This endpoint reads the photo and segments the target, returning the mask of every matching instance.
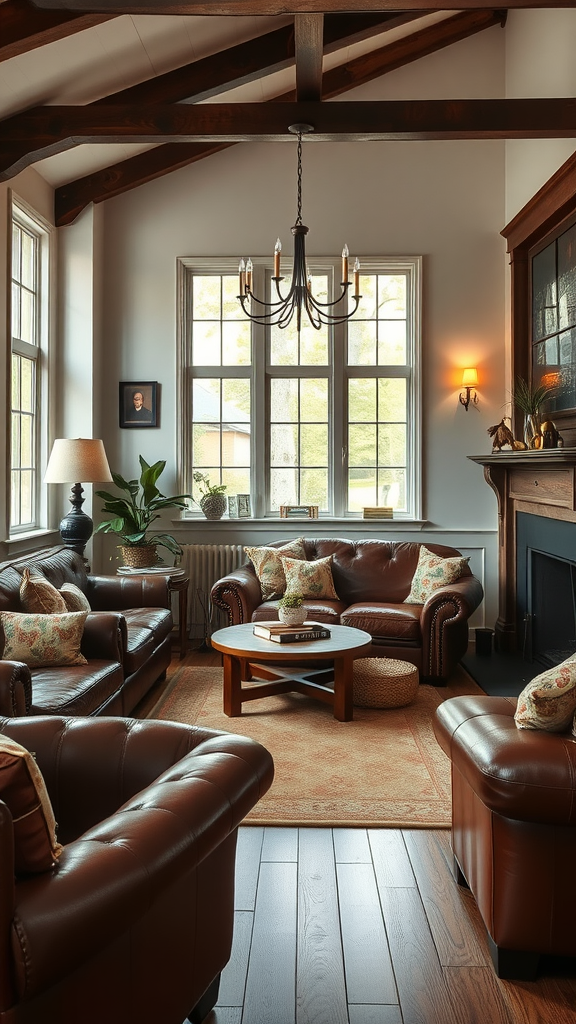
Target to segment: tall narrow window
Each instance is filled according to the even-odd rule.
[[[47,427],[45,402],[48,308],[48,232],[40,220],[36,221],[28,210],[14,202],[12,210],[11,289],[12,358],[11,366],[10,523],[11,533],[25,532],[40,526],[39,480],[41,441]]]
[[[244,317],[237,300],[238,278],[235,266],[180,260],[183,324],[181,349],[182,410],[181,471],[185,487],[194,493],[193,472],[200,470],[213,483],[226,483],[228,494],[249,493],[254,516],[277,516],[281,505],[318,505],[320,516],[359,518],[366,506],[392,506],[396,518],[415,519],[421,516],[420,497],[421,459],[419,373],[420,347],[420,258],[363,260],[360,309],[351,321],[315,330],[304,317],[299,335],[294,321],[287,329],[261,327]],[[309,261],[313,295],[329,303],[340,267],[338,262]],[[254,261],[254,291],[260,295],[271,282],[264,261]]]

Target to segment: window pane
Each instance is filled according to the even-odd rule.
[[[533,340],[535,341],[557,330],[557,300],[556,277],[556,243],[554,242],[532,259],[533,296]]]
[[[12,401],[12,409],[20,409],[20,374],[21,360],[19,356],[12,354],[12,379],[11,383]]]
[[[348,365],[375,365],[377,352],[376,341],[376,321],[354,320],[349,323],[348,330]]]
[[[32,432],[33,424],[33,420],[31,416],[21,416],[21,466],[27,468],[31,468],[33,464],[33,437]]]
[[[250,325],[243,311],[240,303],[238,299],[239,283],[238,275],[229,275],[222,278],[222,314],[224,319],[229,320],[240,320]]]
[[[380,470],[378,474],[378,491],[379,499],[378,504],[387,505],[398,511],[404,511],[406,508],[406,472],[402,469],[390,469],[386,470]]]
[[[360,275],[360,290],[362,297],[359,309],[362,315],[367,321],[376,317],[377,303],[377,279],[375,275]]]
[[[271,509],[278,510],[280,505],[291,504],[298,504],[297,491],[297,469],[279,469],[271,468],[270,473],[271,499]]]
[[[227,418],[245,422],[250,422],[250,381],[245,379],[223,379],[222,384],[223,406],[224,414]]]
[[[381,466],[405,466],[407,450],[406,445],[406,427],[402,424],[380,424],[378,428],[378,464]]]
[[[328,461],[328,437],[327,424],[302,424],[300,434],[300,461],[302,466],[326,466]]]
[[[245,320],[242,322],[224,322],[222,326],[222,336],[223,346],[222,361],[223,365],[250,365],[250,325],[249,321]]]
[[[320,511],[325,511],[328,507],[328,474],[326,469],[314,468],[316,469],[303,469],[300,475],[300,502],[304,504],[313,504],[318,505]]]
[[[327,421],[328,417],[328,381],[325,379],[302,379],[300,389],[301,415],[302,420],[311,422],[320,421]]]
[[[21,451],[20,434],[20,428],[21,418],[19,414],[13,411],[11,419],[11,464],[13,469],[19,469],[21,465],[20,456]]]
[[[27,232],[23,230],[22,235],[22,243],[21,282],[28,290],[36,292],[36,252],[37,242],[35,238]]]
[[[12,469],[11,476],[11,527],[15,527],[20,525],[20,475],[18,471]]]
[[[282,330],[277,327],[271,327],[271,353],[270,360],[272,365],[297,365],[298,359],[298,346],[296,333],[291,334],[286,330]]]
[[[406,319],[406,279],[404,275],[378,275],[378,318],[383,319],[397,318]]]
[[[213,464],[215,453],[219,453],[219,444],[220,434],[219,427],[213,425],[203,424],[194,424],[192,431],[192,451],[193,463],[195,467],[205,467]]]
[[[21,498],[20,521],[20,525],[28,525],[32,523],[33,519],[33,475],[32,470],[25,470],[21,472]]]
[[[407,325],[405,320],[391,320],[387,321],[380,321],[378,325],[378,365],[405,365],[407,357],[406,335],[407,331]]]
[[[193,381],[192,394],[192,415],[193,421],[198,422],[206,421],[215,422],[219,422],[221,417],[220,404],[220,380],[205,378]]]
[[[248,466],[240,469],[228,468],[224,468],[222,472],[222,481],[226,486],[227,490],[226,495],[246,494],[250,494],[250,470]]]
[[[197,366],[206,365],[221,365],[221,326],[219,322],[205,321],[200,321],[193,324],[192,354],[193,364]]]
[[[296,466],[298,461],[297,457],[298,449],[298,426],[286,424],[278,425],[272,424],[270,430],[270,453],[271,465],[276,466],[287,465]]]
[[[369,466],[375,466],[377,461],[376,438],[376,424],[351,424],[349,428],[349,451],[348,458],[350,467]]]
[[[378,392],[379,416],[381,420],[400,421],[406,420],[407,383],[405,379],[399,378],[380,378],[378,381]]]
[[[34,412],[34,364],[32,360],[22,357],[21,360],[21,410],[28,412]]]
[[[232,468],[250,465],[250,429],[247,423],[222,423],[222,466]]]
[[[349,402],[348,417],[350,422],[364,421],[364,422],[376,420],[376,392],[377,383],[375,379],[362,379],[358,378],[349,380]]]
[[[193,309],[192,314],[194,320],[221,320],[221,276],[199,276],[195,275],[193,279]]]
[[[353,469],[349,470],[348,507],[351,512],[358,512],[367,506],[374,506],[378,504],[377,497],[376,474],[375,469],[365,469]]]
[[[287,379],[273,379],[271,382],[271,421],[276,422],[297,421],[298,417],[298,381],[294,379],[285,378]]]
[[[325,365],[329,362],[328,335],[328,327],[323,324],[318,331],[313,327],[306,312],[302,313],[300,345],[298,343],[298,337],[296,315],[292,320],[288,328],[281,329],[275,325],[270,331],[270,365]],[[312,275],[312,293],[315,299],[324,304],[328,301],[328,279],[326,275]],[[283,294],[288,294],[285,288]]]
[[[21,339],[21,312],[20,291],[20,287],[16,282],[12,282],[12,338]]]

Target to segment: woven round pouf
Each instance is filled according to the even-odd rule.
[[[383,708],[402,707],[412,702],[416,695],[419,683],[419,671],[412,663],[388,658],[361,658],[354,661],[353,680],[353,705],[364,707]]]

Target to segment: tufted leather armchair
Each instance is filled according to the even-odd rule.
[[[395,658],[411,662],[419,668],[422,678],[436,684],[445,684],[452,670],[466,652],[468,644],[468,620],[483,599],[481,582],[467,569],[459,580],[439,589],[422,605],[403,603],[410,592],[412,579],[417,566],[421,543],[390,542],[377,539],[355,541],[329,538],[305,538],[305,550],[308,561],[332,555],[332,575],[339,600],[306,599],[307,619],[355,627],[371,634],[373,643],[368,656]],[[263,601],[259,580],[250,562],[217,582],[210,593],[213,604],[224,611],[230,624],[277,618],[277,601]],[[428,549],[443,557],[457,557],[461,553],[452,547],[425,543]],[[267,546],[278,547],[285,543],[286,539]]]
[[[272,757],[261,745],[247,738],[179,724],[111,718],[38,717],[0,720],[0,730],[36,753],[59,822],[58,839],[66,846],[54,870],[40,874],[14,878],[12,818],[5,804],[0,801],[0,1024],[181,1024],[188,1014],[193,1024],[203,1021],[217,999],[219,974],[230,956],[233,922],[234,867],[237,825],[270,786],[273,774]]]

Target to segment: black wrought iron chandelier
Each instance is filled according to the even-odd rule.
[[[332,302],[322,303],[313,296],[306,262],[305,237],[309,229],[302,222],[302,135],[314,131],[313,126],[306,124],[294,124],[287,129],[298,137],[297,158],[298,162],[297,195],[297,217],[295,225],[291,229],[294,239],[293,269],[290,288],[286,296],[282,295],[280,284],[284,279],[280,274],[281,241],[277,239],[274,250],[274,273],[272,279],[279,300],[267,303],[257,298],[252,292],[253,274],[253,265],[250,257],[246,262],[243,257],[239,266],[239,300],[245,314],[253,321],[264,326],[277,326],[283,330],[290,325],[295,315],[297,330],[300,334],[303,308],[307,314],[311,324],[317,331],[324,325],[341,323],[349,319],[356,313],[361,297],[359,290],[360,262],[356,257],[353,269],[353,282],[349,281],[349,256],[348,245],[344,246],[342,253],[342,269],[341,294]],[[352,298],[354,305],[351,310],[338,312],[337,308],[344,300],[352,284],[354,288]]]

